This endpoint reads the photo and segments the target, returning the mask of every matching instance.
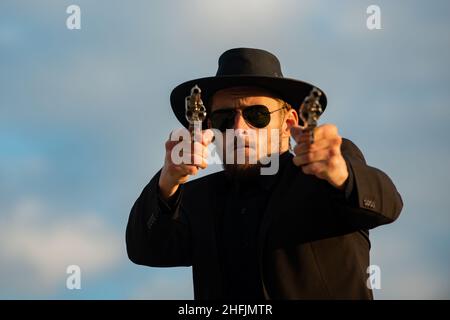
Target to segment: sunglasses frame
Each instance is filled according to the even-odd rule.
[[[224,131],[219,128],[216,128],[213,126],[211,118],[217,112],[223,111],[222,112],[226,111],[233,114],[233,123],[234,125],[234,120],[236,116],[236,114],[240,109],[243,118],[246,123],[250,126],[254,128],[261,129],[265,127],[270,123],[271,119],[271,114],[278,111],[285,109],[288,109],[286,105],[278,109],[271,111],[270,112],[268,107],[264,105],[256,104],[258,105],[254,105],[246,106],[242,108],[224,108],[213,111],[209,117],[210,119],[212,128],[218,129],[219,130],[223,132],[227,129],[233,129],[227,126]],[[254,124],[248,119],[247,118],[244,113],[246,109],[251,108],[257,106],[265,107],[267,111],[263,112],[269,117],[269,120],[265,126],[261,127],[259,127]]]

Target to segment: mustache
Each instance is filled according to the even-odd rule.
[[[235,150],[239,148],[243,148],[245,147],[255,149],[257,148],[257,136],[254,134],[248,134],[244,132],[242,132],[236,131],[236,134],[231,137],[233,139],[226,139],[226,149],[229,150],[233,149]]]

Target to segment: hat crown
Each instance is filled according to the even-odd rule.
[[[190,80],[183,83],[174,88],[170,96],[170,100],[173,111],[180,122],[188,129],[189,124],[186,118],[186,98],[190,95],[192,88],[196,85],[200,87],[202,91],[202,97],[208,107],[210,99],[217,91],[232,87],[252,86],[257,87],[261,87],[274,93],[297,110],[301,104],[315,86],[309,83],[300,80],[285,78],[282,73],[280,63],[277,57],[271,53],[262,49],[250,48],[235,48],[225,51],[219,58],[217,72],[215,76],[206,77]],[[326,95],[322,92],[320,101],[323,111],[327,104]],[[207,122],[203,121],[203,128],[207,129]]]
[[[265,50],[249,48],[237,48],[228,50],[221,55],[218,62],[219,66],[217,71],[216,76],[232,76],[241,75],[262,76],[282,78],[283,77],[280,63],[277,57],[271,53]]]

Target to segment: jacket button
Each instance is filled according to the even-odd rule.
[[[247,208],[243,207],[245,208],[241,208],[240,213],[242,214],[246,214],[247,210]]]
[[[375,207],[375,201],[367,199],[364,199],[363,201],[363,205],[368,208],[374,209]]]

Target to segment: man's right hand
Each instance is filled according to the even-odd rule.
[[[213,136],[213,131],[208,129],[201,132],[201,142],[194,142],[194,147],[190,141],[171,141],[172,132],[165,144],[165,159],[163,168],[162,168],[159,180],[159,184],[160,194],[164,200],[168,200],[171,196],[175,194],[178,189],[180,184],[184,184],[188,180],[189,176],[197,174],[199,168],[204,170],[207,166],[207,161],[206,159],[208,154],[207,147],[212,140]],[[192,150],[188,156],[190,160],[188,163],[175,164],[172,158],[172,150],[179,143],[185,144],[186,148],[183,150]],[[187,132],[184,136],[188,136],[188,130],[184,128],[181,128],[176,131],[183,130]]]

